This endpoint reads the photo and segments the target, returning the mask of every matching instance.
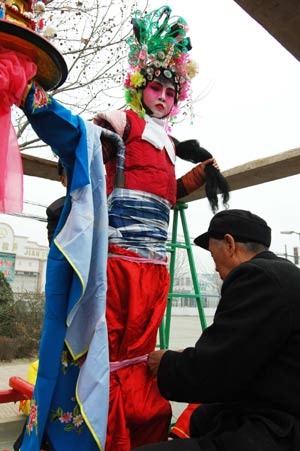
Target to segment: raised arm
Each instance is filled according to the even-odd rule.
[[[70,156],[75,150],[80,138],[79,119],[77,115],[73,115],[72,112],[64,107],[40,87],[37,83],[33,82],[30,86],[24,103],[22,107],[25,114],[37,135],[46,143],[64,160],[70,158]]]
[[[53,98],[48,94],[36,82],[31,82],[34,78],[36,71],[36,65],[26,56],[11,50],[0,48],[0,90],[2,105],[0,112],[5,108],[9,110],[13,104],[22,108],[33,128],[39,137],[53,148],[54,152],[59,152],[62,157],[68,154],[72,154],[75,149],[80,137],[79,118],[61,105]]]

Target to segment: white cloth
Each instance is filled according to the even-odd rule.
[[[144,120],[146,121],[146,125],[144,131],[142,135],[142,139],[152,144],[156,148],[160,150],[165,148],[167,152],[172,163],[175,165],[176,158],[175,151],[174,147],[165,129],[166,125],[166,119],[161,119],[155,118],[145,115]]]

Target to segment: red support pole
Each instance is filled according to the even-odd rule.
[[[9,385],[10,387],[26,396],[27,397],[23,399],[31,399],[33,394],[34,386],[34,385],[23,379],[20,377],[14,376],[9,378]]]
[[[0,390],[0,404],[3,403],[15,402],[28,399],[28,397],[17,391],[13,389],[9,389],[7,390]]]
[[[27,400],[32,398],[33,391],[34,389],[34,385],[26,381],[20,377],[14,376],[9,379],[9,386],[12,388],[5,390],[0,390],[0,403],[4,403],[15,402],[23,400]]]

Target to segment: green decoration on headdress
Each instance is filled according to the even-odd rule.
[[[127,43],[130,47],[130,51],[128,56],[129,64],[135,66],[145,67],[151,63],[155,63],[159,66],[170,67],[174,62],[174,58],[179,58],[182,52],[186,52],[191,49],[190,40],[186,36],[186,31],[187,25],[183,18],[179,17],[173,18],[173,22],[169,23],[170,20],[171,8],[167,6],[164,6],[142,17],[141,11],[136,11],[135,16],[132,20],[134,35],[127,39]]]
[[[135,109],[134,104],[140,104],[133,99],[138,91],[145,86],[147,82],[162,76],[174,83],[177,95],[176,102],[186,100],[189,94],[190,80],[196,73],[195,64],[191,63],[189,56],[189,51],[191,47],[190,39],[186,35],[188,28],[187,24],[183,18],[178,16],[171,17],[171,8],[168,6],[163,6],[143,16],[141,11],[137,10],[132,20],[133,28],[133,35],[128,38],[126,42],[129,46],[128,60],[130,67],[125,81],[126,99],[127,103]]]

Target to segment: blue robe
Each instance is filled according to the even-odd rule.
[[[109,366],[107,332],[105,316],[107,244],[108,220],[106,202],[105,178],[100,140],[101,128],[73,115],[50,98],[48,104],[37,108],[32,102],[33,90],[28,97],[25,112],[36,131],[45,142],[49,143],[61,159],[67,171],[68,181],[68,195],[48,257],[46,281],[46,301],[44,323],[39,355],[39,369],[21,451],[39,451],[44,433],[52,451],[91,451],[104,449],[107,421],[109,390]],[[51,115],[54,107],[55,114]]]

